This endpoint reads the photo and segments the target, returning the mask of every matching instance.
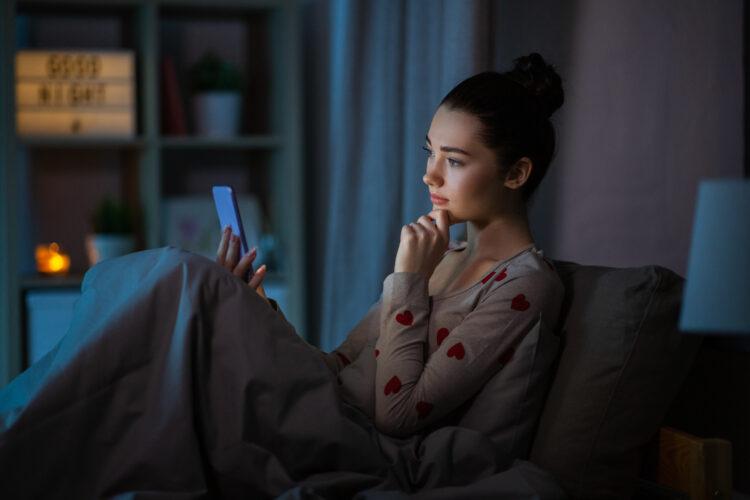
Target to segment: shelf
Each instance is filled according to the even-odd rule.
[[[199,9],[204,12],[207,11],[219,11],[223,9],[253,10],[275,8],[283,6],[283,0],[214,0],[207,6],[206,0],[159,0],[158,4],[163,7],[174,8],[178,8],[189,7],[195,9]]]
[[[82,282],[83,276],[82,274],[70,274],[62,276],[48,276],[40,274],[24,276],[21,280],[21,289],[24,290],[38,289],[55,288],[80,288]]]
[[[283,144],[282,140],[278,136],[268,135],[254,135],[252,136],[242,136],[234,138],[218,138],[195,136],[166,136],[161,138],[160,143],[163,148],[170,149],[260,149],[268,150],[280,148]]]
[[[99,0],[67,0],[64,5],[60,5],[60,0],[18,0],[17,5],[21,7],[40,7],[48,10],[56,8],[62,10],[64,8],[77,7],[91,9],[100,9],[124,7],[135,7],[150,4],[172,8],[188,7],[199,8],[206,10],[226,9],[226,8],[247,10],[252,9],[262,9],[279,7],[284,4],[282,0],[214,0],[208,7],[205,0],[107,0],[103,2]]]
[[[0,256],[8,260],[0,271],[0,387],[24,368],[23,356],[29,327],[18,301],[35,293],[79,291],[88,268],[84,237],[90,230],[88,220],[103,196],[126,202],[139,210],[139,247],[152,248],[163,246],[167,211],[165,201],[174,197],[210,196],[211,185],[232,184],[240,194],[256,196],[267,229],[277,237],[279,266],[263,280],[271,297],[285,300],[284,315],[301,331],[306,330],[305,218],[303,188],[301,101],[299,77],[298,4],[296,0],[0,0],[0,160]],[[57,50],[73,49],[85,51],[126,50],[135,54],[135,128],[126,136],[20,136],[16,130],[13,66],[16,49]],[[243,71],[244,81],[239,136],[224,138],[200,136],[192,125],[190,69],[208,48]],[[57,241],[74,263],[66,277],[36,274],[32,259],[34,243]],[[174,62],[179,98],[189,135],[167,135],[166,131],[184,129],[164,127],[170,111],[164,98],[163,59],[168,56]],[[211,204],[207,216],[214,216]]]
[[[38,137],[17,137],[18,143],[27,147],[40,148],[46,148],[95,149],[139,149],[143,148],[145,144],[145,140],[141,138],[103,137],[68,137],[46,136],[40,136]]]
[[[18,10],[24,13],[30,8],[33,13],[35,9],[46,14],[58,14],[71,13],[71,11],[76,14],[89,12],[99,13],[113,11],[118,11],[125,8],[131,8],[140,6],[144,4],[144,0],[107,0],[105,3],[100,0],[75,0],[62,3],[58,0],[18,0],[16,3]]]
[[[39,6],[48,9],[55,7],[61,8],[73,6],[78,6],[90,8],[97,7],[136,6],[143,4],[143,0],[107,0],[105,3],[100,0],[76,0],[68,1],[63,6],[59,0],[17,0],[17,7],[34,6]]]

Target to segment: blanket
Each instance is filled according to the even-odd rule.
[[[243,282],[207,258],[167,246],[101,262],[86,273],[70,327],[56,347],[0,391],[0,498],[272,498],[295,499],[344,498],[500,498],[527,499],[565,498],[562,491],[549,474],[527,461],[510,460],[479,432],[459,427],[444,427],[407,438],[394,438],[378,431],[364,413],[340,400],[337,381],[313,346],[300,337],[289,323]]]

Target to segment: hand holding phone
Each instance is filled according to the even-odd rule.
[[[236,197],[231,187],[227,186],[214,186],[212,190],[222,233],[222,237],[217,254],[217,263],[227,268],[234,274],[240,277],[264,299],[267,303],[271,304],[266,295],[262,283],[268,267],[264,264],[257,271],[253,270],[252,263],[256,255],[255,250],[248,255],[249,248],[247,244]],[[238,251],[239,255],[235,255],[234,251],[230,249],[231,242],[230,237],[235,237],[239,239]]]
[[[263,264],[257,271],[253,270],[252,263],[257,253],[253,251],[248,255],[249,250],[246,239],[235,194],[230,186],[214,186],[212,191],[222,232],[222,236],[217,255],[217,263],[227,268],[234,274],[239,276],[265,300],[270,304],[263,287],[262,282],[265,276],[267,268]],[[238,255],[231,249],[231,237],[239,238]],[[230,229],[225,232],[225,228]]]

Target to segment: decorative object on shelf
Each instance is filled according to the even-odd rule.
[[[92,224],[94,233],[86,236],[86,249],[90,265],[94,265],[103,260],[127,254],[133,251],[135,246],[135,240],[133,232],[133,220],[130,209],[125,204],[116,202],[106,197],[99,205],[93,216]]]
[[[195,132],[199,135],[215,137],[232,137],[238,135],[240,120],[242,79],[238,69],[209,50],[190,68],[190,77],[193,93],[192,101]]]
[[[680,329],[687,333],[722,335],[750,335],[750,261],[747,256],[750,251],[750,179],[717,179],[702,181],[699,186],[687,272],[683,304],[680,320]]]
[[[163,218],[161,226],[163,230],[163,240],[165,244],[193,252],[215,261],[217,248],[221,235],[221,230],[213,200],[210,196],[189,196],[168,198],[164,200],[162,207]],[[237,194],[237,200],[247,242],[250,248],[257,246],[258,252],[254,265],[256,269],[265,262],[265,256],[260,242],[262,225],[262,212],[259,201],[255,196],[247,194]]]
[[[135,135],[134,56],[132,51],[69,51],[19,50],[16,54],[16,128],[19,136],[53,136],[57,137],[86,136],[129,138]]]
[[[35,256],[37,269],[40,273],[52,275],[63,275],[67,274],[70,268],[70,257],[66,254],[60,251],[60,246],[54,242],[48,245],[37,245],[35,252]]]

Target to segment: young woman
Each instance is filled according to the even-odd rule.
[[[426,171],[423,178],[435,210],[403,227],[393,272],[385,279],[381,299],[333,353],[322,355],[332,371],[338,375],[344,399],[365,412],[382,432],[397,436],[410,436],[428,426],[447,422],[446,418],[480,390],[484,383],[511,361],[515,350],[533,328],[541,322],[547,335],[553,334],[564,292],[560,279],[534,242],[527,217],[527,203],[547,171],[556,144],[549,116],[564,103],[560,77],[537,53],[516,60],[514,70],[504,74],[485,72],[463,81],[444,98],[434,116],[426,138]],[[238,262],[238,241],[224,232],[217,253],[217,262],[241,277],[254,260],[253,252]],[[469,240],[449,250],[449,225],[466,221]],[[264,299],[262,266],[249,283]]]
[[[523,371],[549,370],[556,343],[541,341],[552,336],[563,292],[559,278],[533,242],[525,206],[544,175],[554,150],[554,133],[548,117],[563,103],[560,79],[538,54],[519,59],[510,73],[481,73],[459,84],[441,101],[427,134],[425,184],[435,210],[403,227],[393,272],[385,278],[382,296],[336,350],[327,354],[303,341],[262,288],[263,266],[246,283],[241,280],[255,255],[238,260],[238,243],[223,233],[216,262],[170,247],[149,250],[102,262],[87,272],[69,331],[54,349],[0,391],[0,498],[313,498],[351,498],[367,489],[367,498],[400,498],[402,493],[450,487],[437,498],[487,498],[504,491],[505,498],[557,498],[562,493],[547,474],[528,463],[516,466],[544,398],[538,377],[525,376]],[[511,398],[492,405],[523,429],[498,440],[475,424],[500,419],[480,413],[469,420],[465,409],[482,389],[510,372],[514,392],[524,394],[524,402]],[[450,246],[448,226],[466,221],[469,241]]]

